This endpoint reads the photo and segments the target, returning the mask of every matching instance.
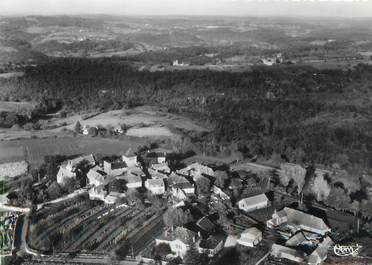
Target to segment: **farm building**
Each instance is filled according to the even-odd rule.
[[[290,260],[296,262],[303,262],[304,260],[304,253],[300,251],[290,248],[277,244],[274,243],[271,250],[270,255],[274,256],[274,257],[282,259],[282,258]]]
[[[260,194],[258,195],[246,198],[243,199],[238,202],[238,208],[246,212],[254,211],[255,210],[264,208],[268,207],[269,201],[265,194]]]
[[[165,192],[165,185],[163,180],[161,179],[147,179],[145,183],[145,187],[154,194],[159,195],[164,194]]]
[[[271,219],[267,221],[267,226],[272,228],[284,225],[288,225],[293,233],[294,233],[300,230],[304,230],[319,234],[324,236],[327,232],[331,232],[331,230],[325,223],[322,219],[306,213],[290,208],[286,207],[280,211],[273,214]]]
[[[258,229],[254,227],[253,227],[245,229],[241,234],[240,237],[237,241],[237,243],[244,246],[253,247],[257,245],[262,239],[262,232]]]
[[[67,181],[70,179],[75,179],[76,177],[76,176],[75,172],[73,172],[66,168],[66,165],[61,165],[57,174],[57,183],[62,186],[66,185]]]
[[[327,257],[328,252],[330,245],[331,247],[334,243],[330,237],[328,236],[327,236],[307,258],[307,263],[311,265],[317,265],[323,262]]]
[[[124,174],[127,170],[127,165],[124,161],[114,162],[103,161],[103,166],[104,170],[108,175],[117,176]]]
[[[201,177],[202,177],[205,175],[210,176],[214,176],[214,170],[209,167],[196,162],[187,166],[187,167],[177,171],[178,174],[185,176],[192,176],[193,180],[195,181]]]

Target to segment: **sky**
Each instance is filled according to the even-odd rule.
[[[350,0],[0,0],[0,14],[8,15],[19,14],[38,14],[42,15],[55,14],[105,14],[128,15],[210,15],[243,16],[247,15],[258,16],[267,16],[324,17],[372,17],[372,0],[358,0],[354,1]]]

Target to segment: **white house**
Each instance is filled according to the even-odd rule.
[[[68,169],[67,169],[65,165],[61,165],[57,174],[57,183],[63,186],[66,184],[68,179],[74,179],[76,178],[76,174]]]
[[[163,180],[161,179],[147,179],[145,183],[145,187],[154,194],[156,195],[160,195],[165,193],[165,185]]]
[[[154,164],[151,166],[151,170],[152,169],[155,171],[166,174],[170,174],[171,173],[171,169],[169,167],[166,163],[162,163],[158,164]]]
[[[114,162],[103,161],[103,164],[104,170],[108,175],[117,176],[124,174],[127,170],[127,165],[124,161]]]
[[[126,163],[128,167],[136,167],[138,164],[137,155],[133,152],[131,148],[129,148],[123,156],[122,154],[122,160]]]
[[[273,243],[272,248],[270,254],[275,257],[278,258],[282,259],[282,258],[290,260],[295,262],[299,262],[300,263],[304,261],[304,253],[300,251],[290,248],[277,244]]]
[[[250,227],[252,228],[245,229],[240,236],[240,237],[237,241],[237,243],[244,246],[253,247],[259,244],[260,241],[262,241],[262,232],[258,229],[254,227]]]
[[[101,185],[105,185],[109,183],[108,182],[112,180],[112,177],[108,176],[103,170],[103,169],[97,166],[89,170],[88,174],[87,172],[88,185],[94,186],[97,187]]]
[[[171,176],[167,179],[169,187],[173,190],[182,190],[186,195],[190,195],[195,194],[195,189],[194,185],[189,182],[186,178],[180,176],[174,175],[172,176]]]
[[[101,186],[95,186],[91,188],[90,188],[88,193],[89,195],[89,199],[92,200],[99,200],[104,201],[105,198],[107,194],[107,191],[105,191],[103,185],[99,185]]]
[[[142,180],[141,176],[134,175],[132,174],[128,174],[128,173],[124,175],[119,177],[118,179],[122,179],[126,181],[126,184],[127,188],[138,188],[142,187]]]
[[[172,230],[167,230],[160,236],[155,239],[156,245],[158,245],[162,243],[168,244],[169,245],[172,252],[173,253],[178,256],[182,258],[183,258],[186,253],[190,247],[189,243],[193,242],[196,243],[199,238],[198,234],[184,227],[177,227],[176,229]]]
[[[255,210],[264,208],[268,207],[269,201],[265,194],[260,194],[258,195],[242,199],[238,202],[238,208],[246,212],[254,211]]]
[[[199,178],[204,176],[202,175],[214,176],[214,172],[212,168],[209,167],[196,162],[189,165],[185,168],[178,170],[177,173],[181,175],[188,176],[192,176],[194,181],[195,181]]]

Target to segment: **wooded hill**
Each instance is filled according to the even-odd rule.
[[[36,101],[41,103],[38,111],[46,112],[60,105],[68,111],[130,107],[140,104],[154,104],[168,107],[170,112],[181,112],[197,118],[214,126],[215,130],[209,135],[193,139],[209,154],[221,151],[221,146],[228,146],[232,143],[237,143],[240,150],[247,156],[257,155],[266,158],[281,157],[292,162],[313,162],[328,165],[337,163],[344,167],[372,168],[372,124],[371,120],[372,102],[372,66],[359,65],[352,70],[320,70],[305,66],[258,67],[249,72],[240,73],[191,70],[167,72],[156,72],[138,71],[130,66],[128,62],[118,59],[87,59],[65,58],[52,60],[47,63],[27,69],[24,76],[0,80],[0,100]]]

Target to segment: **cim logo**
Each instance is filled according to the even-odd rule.
[[[358,244],[354,245],[341,245],[337,244],[333,247],[334,253],[335,255],[343,257],[349,256],[353,256],[353,257],[357,256],[362,246]]]

